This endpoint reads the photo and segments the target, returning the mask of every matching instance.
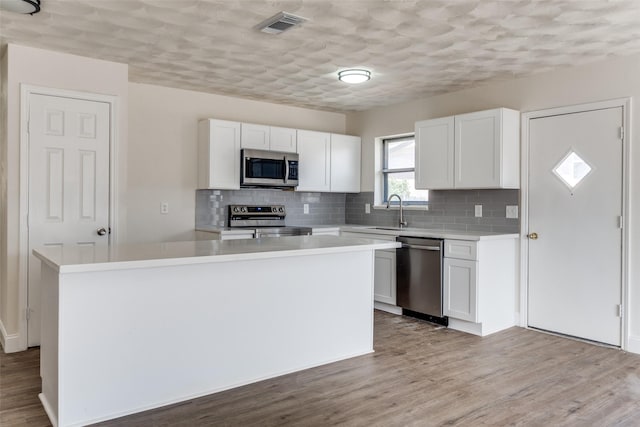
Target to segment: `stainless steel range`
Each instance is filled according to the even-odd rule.
[[[312,235],[312,229],[308,227],[285,226],[286,208],[282,205],[229,205],[228,209],[229,227],[234,228],[255,229],[254,238],[266,237],[294,236],[303,235]]]

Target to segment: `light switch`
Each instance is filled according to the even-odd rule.
[[[482,205],[475,205],[475,217],[482,217]]]
[[[303,213],[305,214],[309,214],[309,204],[305,203],[304,205],[303,203]]]
[[[167,202],[161,202],[160,211],[161,214],[168,214],[169,212],[169,203]]]
[[[371,212],[371,205],[368,203],[366,203],[365,206],[365,212],[366,214],[370,214]]]
[[[506,218],[514,218],[512,219],[518,218],[518,206],[516,205],[507,205],[506,208]]]

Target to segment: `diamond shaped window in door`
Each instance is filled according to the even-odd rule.
[[[592,167],[576,153],[571,149],[553,169],[553,173],[572,191],[592,170]]]

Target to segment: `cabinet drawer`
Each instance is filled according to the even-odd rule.
[[[453,258],[471,260],[477,260],[477,242],[475,241],[456,240],[446,239],[445,241],[444,248],[445,250],[444,257],[449,258]]]

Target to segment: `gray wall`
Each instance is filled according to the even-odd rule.
[[[385,226],[397,226],[398,210],[372,209],[370,214],[365,214],[365,203],[370,203],[373,207],[373,191],[356,194],[332,193],[310,193],[263,189],[234,191],[228,190],[196,190],[196,226],[206,225],[227,226],[227,205],[232,204],[284,204],[287,210],[286,225],[306,225],[359,224]],[[405,210],[406,216],[410,227],[470,231],[486,231],[514,233],[519,231],[519,219],[506,219],[505,214],[506,205],[519,205],[519,190],[452,190],[450,191],[430,191],[429,211]],[[474,217],[474,207],[477,203],[483,205],[483,218]],[[303,204],[309,204],[309,214],[303,214]]]
[[[439,191],[431,190],[429,196],[429,210],[404,210],[405,216],[409,227],[462,231],[481,231],[515,233],[519,232],[519,219],[506,219],[506,205],[519,205],[519,190],[455,190]],[[398,226],[399,213],[397,210],[373,209],[374,192],[364,192],[357,194],[347,194],[346,199],[346,223],[385,226]],[[475,207],[478,203],[483,206],[483,217],[475,218]],[[365,203],[370,203],[372,207],[370,215],[365,213]]]

